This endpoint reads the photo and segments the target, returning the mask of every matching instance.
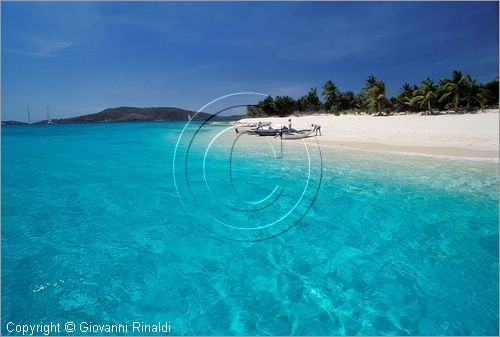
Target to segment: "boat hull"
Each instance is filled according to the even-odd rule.
[[[280,130],[273,129],[271,130],[255,130],[254,132],[260,136],[275,136],[279,134]]]

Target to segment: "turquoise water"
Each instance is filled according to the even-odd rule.
[[[111,124],[2,127],[2,334],[8,334],[6,323],[87,322],[117,324],[137,320],[147,323],[170,322],[172,334],[219,335],[273,334],[278,335],[498,335],[498,171],[496,163],[391,155],[326,148],[270,139],[239,138],[230,154],[227,146],[236,138],[232,129],[217,138],[205,157],[204,149],[223,128],[210,128],[201,132],[192,143],[188,157],[184,156],[193,134],[177,143],[183,123],[126,123]]]

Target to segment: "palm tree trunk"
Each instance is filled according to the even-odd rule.
[[[454,110],[456,112],[458,112],[458,94],[455,95]]]
[[[428,102],[428,107],[430,114],[432,114],[432,110],[430,100]]]
[[[381,112],[381,106],[380,101],[377,101],[378,109],[378,113],[380,116]]]

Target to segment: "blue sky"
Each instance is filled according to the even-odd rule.
[[[436,80],[449,75],[454,68],[469,73],[481,82],[489,81],[498,74],[498,2],[331,2],[301,3],[297,2],[265,3],[89,2],[29,2],[2,2],[2,119],[26,120],[26,104],[30,106],[33,120],[44,119],[46,106],[50,107],[52,118],[58,118],[97,112],[107,107],[126,106],[172,106],[195,110],[217,97],[234,92],[253,91],[274,95],[300,96],[313,86],[319,88],[330,78],[343,90],[359,91],[365,79],[372,73],[386,82],[390,96],[395,95],[404,81],[417,84],[428,75]]]

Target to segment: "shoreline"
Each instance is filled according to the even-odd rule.
[[[336,141],[323,141],[319,140],[319,145],[335,148],[341,148],[373,152],[378,152],[391,154],[410,155],[417,155],[433,157],[455,158],[472,159],[481,159],[491,161],[499,161],[499,155],[498,151],[475,150],[462,148],[448,147],[430,147],[408,146],[402,146],[379,143],[344,142]],[[310,143],[312,138],[308,138],[305,142]]]
[[[281,117],[247,118],[237,121],[241,123],[264,122],[269,121],[273,124],[286,124],[290,117],[292,121],[292,127],[300,129],[310,127],[310,123],[316,123],[321,125],[322,136],[306,138],[306,142],[318,142],[320,146],[325,146],[339,148],[346,148],[366,151],[387,153],[471,159],[482,159],[490,161],[499,161],[499,115],[498,110],[490,110],[478,114],[422,116],[416,115],[404,115],[377,117],[366,115],[317,115]]]

